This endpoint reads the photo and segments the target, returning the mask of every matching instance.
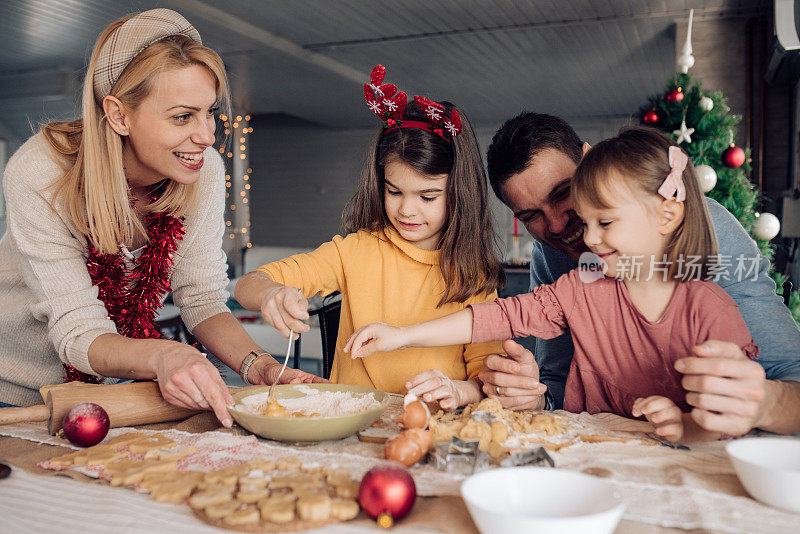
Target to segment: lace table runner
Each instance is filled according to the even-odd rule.
[[[682,451],[636,439],[624,441],[581,442],[550,452],[557,467],[591,474],[609,480],[628,502],[625,519],[684,529],[703,528],[732,533],[775,532],[800,532],[800,516],[763,505],[747,496],[737,479],[733,466],[724,449],[724,441],[693,444],[690,451]],[[383,445],[361,442],[355,435],[341,440],[304,445],[285,444],[258,438],[238,428],[234,434],[229,431],[212,431],[194,434],[176,430],[157,431],[183,445],[196,447],[200,452],[180,461],[179,469],[216,469],[258,457],[276,459],[290,456],[298,458],[304,465],[318,465],[346,470],[357,481],[367,470],[383,461]],[[555,412],[566,419],[564,440],[571,440],[578,435],[625,437],[641,436],[648,424],[608,414],[592,415]],[[411,468],[420,496],[457,495],[465,476],[437,471],[432,465],[419,465]],[[42,425],[20,424],[0,426],[0,434],[42,443],[65,446],[64,440],[48,435]],[[127,432],[157,432],[126,428],[110,430],[111,437]],[[97,477],[98,470],[84,468],[84,473]]]

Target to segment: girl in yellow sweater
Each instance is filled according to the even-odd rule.
[[[496,256],[483,167],[475,135],[464,115],[448,102],[438,103],[416,95],[411,103],[393,84],[383,84],[385,68],[377,65],[364,89],[367,105],[384,121],[370,145],[362,180],[343,217],[345,237],[336,236],[310,253],[296,255],[265,265],[241,278],[236,287],[236,298],[247,310],[260,310],[265,320],[284,334],[308,331],[307,296],[342,292],[341,318],[331,376],[333,382],[368,386],[394,393],[409,391],[429,401],[437,400],[447,409],[479,400],[483,395],[477,377],[486,355],[502,351],[499,343],[468,344],[439,348],[416,348],[377,354],[353,360],[342,349],[355,329],[376,321],[407,325],[448,315],[470,305],[496,299],[496,290],[505,280]]]

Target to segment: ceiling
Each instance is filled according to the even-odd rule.
[[[458,102],[476,124],[494,124],[526,108],[581,119],[622,117],[636,111],[646,96],[661,89],[675,65],[675,22],[688,19],[689,8],[695,8],[695,19],[764,16],[771,12],[772,0],[391,0],[129,0],[1,0],[0,5],[0,137],[24,139],[41,120],[73,118],[83,70],[95,38],[109,22],[129,12],[165,6],[179,11],[199,30],[205,43],[221,53],[229,70],[236,108],[251,113],[281,113],[334,128],[360,128],[374,125],[374,117],[365,111],[361,86],[376,62],[388,66],[387,80],[409,93]]]

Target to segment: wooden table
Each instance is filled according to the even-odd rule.
[[[225,532],[205,524],[194,517],[187,506],[156,503],[143,494],[138,494],[130,490],[63,476],[55,476],[39,468],[31,467],[29,459],[34,456],[44,459],[67,452],[64,448],[39,444],[11,437],[0,437],[0,460],[14,467],[11,477],[0,482],[0,532],[57,532],[61,534],[94,534],[148,532],[160,532],[174,534],[197,534]],[[477,533],[462,500],[457,497],[419,498],[411,515],[397,525],[393,532],[442,533]],[[354,521],[330,526],[314,531],[327,534],[365,533],[386,532],[367,519],[361,518]],[[638,522],[622,521],[615,534],[662,534],[684,532],[713,532],[704,530],[688,531],[660,527]],[[452,517],[461,517],[454,524]],[[445,516],[440,515],[443,509],[448,512]]]
[[[146,495],[124,488],[111,487],[74,472],[70,477],[56,476],[35,466],[38,462],[68,451],[63,447],[7,436],[10,427],[0,427],[0,460],[15,467],[11,477],[0,481],[0,532],[35,532],[50,531],[62,533],[151,532],[190,533],[221,532],[195,519],[187,506],[154,502]],[[477,533],[461,498],[454,496],[419,497],[411,514],[397,525],[396,532],[434,532]],[[173,429],[189,432],[222,430],[210,414],[201,414],[183,422],[148,426],[142,429],[163,431]],[[717,532],[705,529],[687,530],[662,527],[642,522],[623,520],[616,531],[620,534],[662,534],[684,532]],[[329,534],[382,531],[362,513],[356,520],[327,527],[317,532]],[[746,496],[733,475],[713,474],[702,481],[710,487],[724,480],[739,499]],[[609,464],[625,455],[625,449],[608,443],[606,448],[598,447],[596,456],[607,456]],[[661,446],[651,446],[653,458],[671,456],[674,452]],[[23,425],[31,432],[46,436],[45,425]],[[770,510],[745,497],[747,505],[767,514]],[[692,464],[676,456],[678,464]],[[704,470],[702,461],[694,473]],[[308,448],[297,450],[308,455]],[[275,443],[264,441],[264,446]]]

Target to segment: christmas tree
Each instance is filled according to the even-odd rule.
[[[644,125],[657,128],[673,138],[689,155],[694,165],[701,188],[710,197],[716,200],[732,213],[753,238],[762,254],[772,260],[774,248],[769,241],[778,233],[775,216],[767,213],[762,219],[756,211],[760,200],[760,193],[746,175],[750,170],[750,148],[743,150],[733,144],[741,117],[731,113],[721,92],[710,92],[703,89],[701,83],[685,72],[678,72],[669,79],[664,93],[651,96],[649,103],[640,108],[639,118]],[[796,322],[800,325],[800,293],[793,291],[789,297],[788,306]],[[772,269],[770,274],[777,284],[777,293],[782,296],[786,277]]]

